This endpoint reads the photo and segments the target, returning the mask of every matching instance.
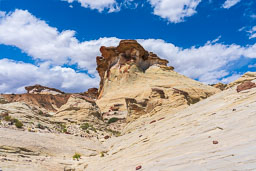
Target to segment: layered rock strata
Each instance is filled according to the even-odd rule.
[[[24,88],[26,89],[28,94],[50,94],[54,95],[61,94],[65,94],[65,93],[57,89],[53,88],[51,88],[37,84],[33,86],[28,86]]]
[[[158,111],[168,107],[169,111],[179,108],[181,106],[185,107],[189,105],[197,102],[214,94],[220,90],[210,86],[205,85],[175,72],[173,66],[167,66],[168,60],[162,59],[152,52],[146,51],[139,43],[134,40],[124,40],[116,47],[101,47],[100,49],[102,56],[97,58],[97,69],[101,79],[100,83],[99,96],[96,102],[100,108],[102,112],[110,112],[114,106],[119,104],[118,111],[123,113],[125,118],[127,114],[127,121],[131,121],[145,114],[154,114]]]
[[[141,71],[145,71],[146,70],[151,66],[155,64],[158,64],[166,66],[168,62],[168,61],[160,58],[155,54],[151,52],[146,51],[137,41],[133,40],[122,40],[118,46],[116,47],[108,47],[102,46],[100,49],[101,54],[102,52],[102,56],[98,56],[96,59],[97,63],[97,70],[101,79],[100,86],[100,95],[102,95],[103,91],[104,81],[109,78],[109,77],[111,73],[111,68],[114,67],[120,68],[125,65],[136,65]],[[122,71],[124,72],[128,72],[129,68],[129,67]]]

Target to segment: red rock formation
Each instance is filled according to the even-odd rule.
[[[71,95],[71,94],[52,95],[50,94],[3,94],[5,95],[0,95],[9,102],[23,102],[29,105],[31,104],[34,105],[44,108],[50,111],[56,111],[55,106],[58,108],[67,103],[68,100]]]
[[[98,89],[96,88],[89,88],[88,91],[84,92],[84,95],[92,99],[97,99],[98,97]]]
[[[54,88],[50,88],[45,86],[42,86],[38,84],[37,84],[33,86],[28,86],[24,88],[27,90],[27,93],[32,94],[65,94],[65,93],[59,90]]]
[[[168,61],[160,58],[155,54],[151,52],[146,51],[137,41],[133,40],[122,40],[117,47],[108,47],[102,46],[100,49],[102,56],[98,56],[96,59],[97,63],[97,70],[101,79],[99,93],[100,95],[103,88],[104,81],[109,74],[110,68],[114,66],[115,65],[119,65],[117,66],[121,67],[126,64],[134,64],[143,71],[144,71],[154,64],[158,64],[160,65],[167,66]]]
[[[237,92],[238,92],[249,89],[256,87],[256,84],[250,81],[246,81],[237,86]]]

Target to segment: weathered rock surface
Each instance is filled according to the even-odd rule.
[[[68,129],[70,125],[71,126],[78,127],[78,128],[82,125],[86,123],[90,125],[90,128],[94,128],[93,129],[91,133],[92,134],[100,130],[104,130],[108,126],[103,121],[101,113],[98,107],[94,101],[88,97],[75,94],[72,94],[67,103],[60,107],[58,111],[54,114],[53,119],[57,122],[61,122],[66,124],[67,128],[69,133],[72,133],[72,129],[70,130]]]
[[[96,88],[89,88],[88,91],[84,92],[84,95],[92,99],[96,100],[97,99],[99,94],[98,93],[98,89]]]
[[[256,150],[256,137],[255,132],[256,112],[256,89],[250,89],[236,93],[236,86],[212,96],[178,112],[174,112],[167,113],[161,110],[154,116],[145,115],[128,124],[129,127],[137,125],[133,131],[118,137],[105,136],[104,142],[100,142],[96,139],[83,138],[71,135],[51,133],[46,134],[42,133],[16,130],[7,128],[0,128],[0,166],[2,170],[42,170],[57,171],[66,169],[85,170],[102,170],[106,171],[121,170],[135,170],[139,165],[141,170],[189,170],[193,171],[204,170],[256,170],[255,154]],[[82,154],[81,160],[73,160],[72,157],[76,152]],[[163,94],[159,92],[158,95]]]
[[[1,95],[5,100],[5,101],[9,103],[14,102],[23,102],[29,105],[30,105],[41,108],[42,110],[57,111],[62,105],[66,104],[70,96],[70,94],[64,94],[58,95],[60,94],[55,95],[49,94],[5,94]]]
[[[128,125],[137,125],[135,130],[120,137],[110,139],[103,144],[110,149],[103,159],[97,156],[84,160],[89,163],[87,170],[104,170],[108,171],[115,170],[134,170],[138,166],[142,166],[142,170],[150,170],[154,171],[167,170],[189,170],[193,171],[204,170],[256,170],[256,162],[255,158],[256,146],[256,136],[254,132],[256,131],[256,117],[255,113],[256,109],[256,89],[249,89],[240,93],[236,93],[236,87],[234,87],[216,94],[208,98],[190,106],[187,108],[178,112],[173,112],[168,114],[160,111],[157,115],[141,117]]]
[[[36,133],[13,130],[4,128],[0,128],[0,169],[7,171],[18,171],[22,170],[27,171],[62,171],[73,168],[77,171],[86,169],[88,163],[83,162],[71,159],[75,153],[81,154],[81,159],[91,156],[99,155],[101,152],[107,149],[99,142],[91,139],[87,139],[75,136],[62,134],[54,134]]]
[[[127,122],[132,121],[147,113],[153,114],[160,110],[168,108],[171,111],[183,106],[183,108],[188,106],[212,95],[219,91],[219,89],[202,84],[194,80],[188,78],[173,71],[174,68],[167,66],[168,61],[160,58],[158,56],[151,52],[146,51],[142,46],[135,41],[131,40],[120,41],[119,47],[101,47],[102,57],[97,57],[97,62],[98,66],[97,69],[101,78],[100,89],[100,94],[96,102],[100,108],[102,112],[107,112],[112,110],[112,106],[119,104],[118,112],[127,113]]]
[[[256,86],[256,84],[250,81],[246,81],[244,82],[243,82],[239,85],[237,87],[237,92],[244,91],[242,90],[247,90],[253,88],[255,88]]]
[[[32,132],[57,133],[61,133],[90,138],[94,138],[103,139],[103,137],[119,134],[120,126],[114,124],[108,125],[107,120],[103,121],[102,115],[95,101],[97,94],[97,89],[93,88],[84,93],[78,94],[28,94],[30,93],[23,94],[4,94],[0,96],[0,119],[3,120],[0,128],[7,128]],[[16,123],[18,121],[22,124],[20,128],[17,128]],[[124,125],[124,122],[120,123]]]
[[[256,79],[256,72],[248,72],[246,73],[236,80],[228,84],[226,88],[227,89],[231,87],[235,87],[234,86],[244,82],[247,81],[251,81]]]
[[[133,40],[122,40],[118,46],[116,47],[108,47],[102,46],[100,49],[102,56],[98,56],[96,59],[97,63],[97,68],[99,75],[101,79],[99,93],[100,91],[100,97],[103,92],[103,88],[105,80],[110,76],[112,67],[121,67],[126,64],[135,65],[143,71],[144,71],[151,66],[155,64],[158,64],[166,66],[168,62],[167,60],[161,59],[155,54],[151,52],[146,51],[137,41]],[[128,72],[129,67],[122,71],[124,72]]]
[[[216,84],[210,85],[212,86],[219,89],[223,91],[224,90],[226,89],[227,85],[228,84],[218,83]]]
[[[24,88],[27,90],[27,93],[32,94],[51,94],[55,95],[60,94],[65,94],[65,93],[57,89],[53,88],[51,88],[39,85],[40,84],[37,84],[33,86],[28,86]]]

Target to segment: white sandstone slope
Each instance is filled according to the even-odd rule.
[[[125,126],[125,134],[121,136],[98,140],[95,138],[83,138],[70,135],[52,133],[21,131],[17,129],[0,128],[0,169],[5,171],[22,170],[46,170],[52,171],[71,170],[80,171],[84,170],[93,171],[130,171],[135,170],[137,166],[141,166],[141,170],[147,171],[208,170],[256,170],[256,88],[254,88],[237,93],[236,86],[219,93],[177,112],[168,113],[163,109],[151,117],[149,113],[145,115]],[[81,153],[82,157],[79,161],[71,159],[75,152]],[[215,145],[213,141],[219,142]]]
[[[179,112],[166,115],[165,113],[157,114],[150,118],[146,117],[138,119],[136,122],[140,122],[141,126],[129,134],[124,135],[120,137],[110,139],[104,145],[109,147],[108,154],[101,158],[99,157],[86,158],[85,161],[88,165],[87,170],[122,171],[126,171],[134,170],[138,166],[142,166],[141,170],[150,171],[193,170],[197,171],[202,170],[256,170],[256,92],[256,88],[245,90],[239,93],[236,92],[235,87],[233,87],[210,97]],[[218,144],[212,142],[217,140]],[[157,121],[150,124],[153,120]],[[165,119],[158,120],[163,117]]]

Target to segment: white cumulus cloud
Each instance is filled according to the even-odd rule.
[[[45,61],[50,61],[54,64],[62,65],[67,63],[72,64],[78,64],[79,67],[85,70],[87,70],[91,73],[95,72],[95,64],[96,66],[95,56],[100,55],[98,50],[102,44],[107,45],[116,45],[120,41],[115,38],[111,38],[95,40],[91,41],[80,42],[76,39],[75,35],[75,31],[71,30],[67,30],[60,32],[56,29],[58,28],[51,27],[44,21],[37,18],[27,11],[25,10],[16,10],[13,12],[0,17],[0,44],[15,46],[19,48],[30,56],[31,56],[35,59],[39,59]]]
[[[156,15],[166,19],[171,22],[176,23],[178,23],[184,21],[184,18],[187,17],[194,15],[196,12],[196,8],[201,1],[202,0],[148,0],[151,5],[154,9],[153,13]]]
[[[24,90],[23,86],[32,85],[38,83],[44,85],[61,89],[68,92],[79,92],[84,91],[88,88],[98,86],[99,78],[96,69],[96,56],[100,55],[99,49],[101,45],[108,46],[117,46],[121,39],[113,37],[105,38],[101,38],[89,41],[79,42],[75,36],[75,31],[72,30],[60,31],[56,28],[50,26],[44,21],[37,18],[25,10],[16,10],[9,14],[4,13],[0,18],[0,44],[10,45],[17,47],[35,59],[37,65],[4,59],[0,60],[0,92],[20,92]],[[234,73],[229,69],[234,62],[238,62],[244,58],[256,58],[256,44],[252,45],[242,46],[234,44],[228,45],[222,43],[218,43],[221,37],[216,38],[218,39],[208,41],[204,45],[196,47],[184,48],[179,47],[173,44],[160,39],[139,39],[138,41],[144,46],[146,50],[154,52],[160,57],[170,61],[170,65],[174,66],[176,71],[189,77],[207,83],[228,82],[238,77],[241,73]],[[80,71],[89,72],[94,78],[89,77],[86,73],[78,72],[74,69],[68,67],[73,64],[77,65]],[[2,55],[0,58],[4,58]]]
[[[119,12],[120,11],[122,7],[127,8],[134,9],[138,7],[138,3],[132,1],[135,1],[133,0],[124,0],[120,2],[118,2],[115,0],[63,0],[61,1],[65,1],[69,3],[77,2],[81,4],[82,7],[91,9],[92,10],[98,10],[99,12],[103,12],[104,10],[108,12],[109,13],[115,12]],[[72,7],[73,9],[73,6]]]
[[[19,62],[7,59],[0,59],[0,93],[21,93],[25,92],[24,86],[27,86],[37,84],[45,85],[51,87],[55,87],[67,92],[82,92],[86,90],[91,87],[98,87],[99,81],[98,77],[94,78],[90,78],[87,74],[77,72],[73,69],[59,66],[51,67],[46,63],[44,63],[39,66],[27,63]]]
[[[170,65],[174,66],[176,71],[194,79],[197,79],[202,82],[207,83],[215,83],[220,81],[232,73],[233,72],[226,69],[232,64],[230,63],[237,61],[243,57],[252,58],[256,58],[256,45],[243,47],[235,44],[230,45],[226,45],[209,41],[205,45],[198,47],[193,47],[185,49],[178,47],[171,43],[168,43],[162,40],[150,39],[146,40],[138,40],[145,48],[157,54],[162,58],[169,59]],[[235,78],[234,76],[231,78]]]
[[[89,8],[93,10],[95,9],[99,11],[100,12],[101,12],[105,9],[109,10],[109,12],[112,12],[119,11],[119,7],[117,2],[114,0],[61,0],[63,1],[67,1],[69,3],[74,3],[72,2],[76,1],[80,3],[82,7],[87,8]]]
[[[248,31],[250,34],[249,40],[250,39],[256,38],[256,26],[255,26],[253,27],[252,28],[250,31]]]
[[[224,8],[228,9],[240,2],[242,0],[226,0],[222,6]]]

